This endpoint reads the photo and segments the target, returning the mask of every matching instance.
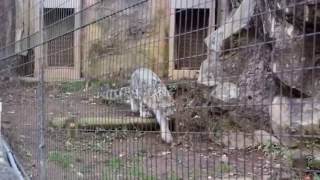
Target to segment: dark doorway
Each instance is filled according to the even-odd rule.
[[[74,12],[74,8],[46,8],[44,11],[44,19],[45,35],[44,39],[48,41],[46,48],[47,62],[48,66],[55,66],[62,67],[60,66],[66,67],[64,66],[70,67],[74,66],[74,34],[73,32],[75,23]]]
[[[199,69],[201,64],[207,57],[207,48],[204,41],[208,34],[209,19],[210,13],[210,9],[205,8],[201,9],[176,9],[175,20],[175,69],[186,69],[190,70],[195,69]]]

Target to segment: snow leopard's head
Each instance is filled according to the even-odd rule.
[[[130,98],[131,92],[130,87],[124,87],[120,88],[120,97],[125,103],[130,104]]]
[[[159,106],[160,110],[165,117],[169,119],[174,115],[175,115],[176,111],[176,107],[174,102],[171,98],[171,97],[168,99],[167,100],[164,96],[163,102],[159,104]]]

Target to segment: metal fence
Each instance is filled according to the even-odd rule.
[[[3,105],[1,129],[26,173],[26,179],[141,179],[145,180],[164,179],[257,179],[261,180],[304,179],[320,179],[320,29],[320,1],[316,0],[22,0],[2,0],[0,4],[1,11],[0,54],[0,97]]]

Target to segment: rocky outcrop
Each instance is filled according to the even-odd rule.
[[[242,132],[232,132],[225,134],[224,135],[222,138],[223,145],[228,147],[228,149],[243,149],[255,147],[259,145],[264,145],[272,143],[273,144],[279,144],[279,140],[275,137],[267,132],[262,130],[258,130],[250,134]]]
[[[275,135],[280,138],[283,144],[289,146],[296,146],[298,142],[296,139],[306,137],[309,135],[320,135],[320,101],[312,98],[307,98],[303,99],[299,98],[289,98],[276,96],[273,100],[272,104],[270,108],[271,125]]]
[[[298,138],[307,135],[320,135],[320,106],[318,98],[320,89],[320,43],[320,34],[316,26],[320,27],[320,23],[316,18],[320,13],[319,6],[320,2],[300,1],[295,5],[294,14],[292,14],[292,2],[269,0],[259,0],[250,5],[255,6],[247,9],[247,13],[240,15],[236,12],[241,12],[243,7],[247,6],[249,1],[243,1],[237,9],[232,11],[226,21],[227,24],[237,24],[236,19],[243,16],[245,20],[237,26],[222,26],[210,34],[206,41],[208,47],[211,51],[210,56],[202,63],[197,83],[213,88],[210,95],[215,103],[217,99],[221,109],[227,111],[230,118],[245,130],[246,124],[250,124],[257,129],[263,129],[272,133],[281,140],[282,144],[292,146],[297,143]],[[259,13],[263,12],[262,16],[256,17],[254,12]],[[220,37],[221,31],[225,32],[223,38]],[[224,105],[235,107],[233,108],[224,108]],[[234,21],[228,23],[229,19],[234,19]]]

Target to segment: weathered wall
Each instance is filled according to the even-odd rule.
[[[92,22],[92,18],[107,17],[102,20],[91,24],[82,30],[82,70],[84,77],[89,78],[107,79],[119,77],[125,78],[130,74],[132,70],[138,67],[148,67],[154,69],[159,76],[166,76],[168,68],[168,43],[166,39],[168,35],[168,9],[167,1],[148,1],[140,4],[141,0],[111,0],[109,1],[104,1],[93,8],[83,13],[82,23]],[[89,6],[95,3],[89,0],[84,1],[84,6]]]
[[[1,0],[0,3],[0,12],[1,10],[0,17],[0,30],[1,28],[0,35],[0,57],[3,57],[14,50],[14,48],[6,48],[8,45],[13,43],[15,34],[14,32],[15,24],[14,25],[15,19],[15,2],[11,0]],[[4,61],[0,62],[0,70],[1,70],[8,67],[9,61]]]

